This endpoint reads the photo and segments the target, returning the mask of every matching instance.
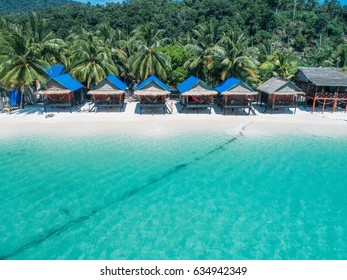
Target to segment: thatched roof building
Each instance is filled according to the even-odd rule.
[[[92,95],[94,106],[91,111],[94,107],[96,112],[103,107],[109,111],[113,108],[119,107],[119,111],[121,112],[123,108],[124,104],[124,93],[126,89],[126,84],[125,84],[115,76],[112,73],[103,80],[92,89],[88,93],[88,95]]]
[[[68,74],[64,74],[52,77],[48,80],[44,89],[37,92],[40,95],[47,97],[43,99],[44,103],[44,109],[46,113],[47,107],[58,108],[63,107],[61,108],[70,107],[70,112],[72,112],[72,107],[74,100],[74,93],[79,91],[83,88],[82,84],[75,80]],[[80,92],[80,96],[83,94]]]
[[[334,68],[309,67],[301,67],[298,71],[296,75],[296,80],[300,82],[307,83],[315,86],[328,87],[347,87],[347,71],[342,71],[342,69]]]
[[[145,95],[152,96],[157,96],[168,95],[170,92],[170,88],[164,83],[156,77],[153,75],[151,75],[144,81],[137,86],[135,90],[135,94],[139,96],[147,96]]]
[[[247,84],[240,80],[236,78],[228,78],[228,79],[219,84],[215,89],[217,92],[223,95],[256,95],[259,93],[253,89],[247,85]]]
[[[298,71],[296,75],[296,82],[305,93],[310,104],[312,104],[312,113],[315,109],[316,103],[322,104],[322,113],[327,105],[332,104],[332,112],[335,112],[336,106],[340,105],[347,110],[347,71],[337,68],[306,67],[301,67]]]
[[[280,78],[274,77],[273,77],[261,85],[256,89],[260,92],[262,92],[267,94],[282,95],[292,95],[303,94],[302,90],[289,80],[285,80]]]
[[[192,76],[191,76],[183,82],[178,86],[177,87],[178,90],[182,96],[199,96],[216,95],[217,93],[213,88],[203,81],[196,77]]]
[[[187,109],[191,108],[192,109],[197,109],[198,114],[200,109],[208,109],[208,112],[211,114],[213,99],[214,95],[217,95],[217,92],[213,88],[203,81],[196,77],[191,76],[181,83],[177,88],[180,94],[181,104],[182,102],[183,106],[181,110],[185,109],[186,114],[187,113]]]
[[[144,81],[136,87],[135,92],[136,95],[139,96],[140,102],[139,107],[140,105],[140,114],[142,114],[143,109],[150,109],[153,115],[153,110],[157,109],[161,109],[165,115],[167,109],[166,106],[166,99],[170,92],[170,88],[163,82],[153,75],[151,75]]]
[[[246,110],[244,109],[249,109],[249,115],[251,111],[255,115],[255,111],[251,103],[254,101],[254,96],[259,93],[247,85],[247,84],[240,80],[232,77],[224,81],[214,89],[219,93],[218,100],[218,105],[220,105],[225,115],[226,109],[230,109],[237,114],[239,109]]]
[[[297,103],[299,95],[304,95],[301,89],[294,84],[294,83],[289,80],[282,79],[277,77],[273,77],[261,85],[257,89],[261,95],[261,101],[265,106],[265,111],[270,108],[271,112],[276,109],[283,109],[283,111],[286,109],[294,108],[294,114],[296,111]]]
[[[110,74],[102,81],[98,84],[91,90],[87,93],[90,95],[117,95],[122,94],[125,92],[126,88],[126,84],[122,82],[122,81],[112,74]]]
[[[46,84],[45,89],[38,91],[39,94],[47,95],[50,94],[67,94],[71,92],[74,92],[84,87],[83,86],[83,85],[77,81],[72,78],[69,74],[63,74],[59,76],[52,77],[48,80]]]

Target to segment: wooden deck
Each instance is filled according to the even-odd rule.
[[[184,104],[183,104],[181,109],[180,112],[183,111],[184,108],[186,114],[189,108],[190,109],[197,109],[197,113],[199,114],[199,110],[201,109],[205,110],[207,109],[209,110],[209,114],[211,114],[212,108],[212,103],[195,103],[189,102]]]
[[[140,102],[139,104],[140,108],[140,115],[142,115],[142,110],[145,109],[150,109],[151,111],[152,116],[155,109],[162,109],[164,114],[166,113],[166,102],[161,102],[153,103],[147,102],[149,103],[144,102]]]
[[[238,109],[244,109],[244,110],[248,109],[248,114],[250,114],[252,112],[253,115],[256,115],[255,111],[252,105],[250,104],[242,104],[236,105],[238,104],[230,105],[227,104],[223,105],[223,104],[221,105],[223,112],[224,116],[226,112],[226,110],[230,110],[230,108],[233,112],[235,108],[236,110],[236,116],[238,113]]]
[[[58,113],[59,113],[59,108],[64,108],[62,109],[69,108],[71,114],[72,112],[72,102],[46,102],[48,101],[44,102],[44,110],[46,114],[47,112],[47,107],[54,108],[56,108]]]
[[[283,110],[283,112],[287,109],[294,109],[294,115],[296,112],[298,95],[296,94],[290,94],[286,95],[280,94],[270,94],[262,93],[261,98],[262,105],[263,104],[265,104],[264,113],[270,110],[272,114],[274,110],[281,109]]]
[[[244,110],[248,109],[248,114],[250,114],[252,112],[253,115],[256,115],[254,107],[252,105],[252,99],[247,97],[241,100],[235,99],[229,99],[231,100],[225,99],[218,99],[218,104],[221,108],[225,116],[226,110],[230,110],[234,111],[235,110],[237,116],[239,108],[240,109],[244,109]]]
[[[95,101],[94,104],[95,112],[96,114],[99,109],[107,109],[108,111],[108,112],[113,108],[119,108],[119,112],[122,112],[124,104],[124,102],[105,102]]]
[[[317,102],[318,103],[322,105],[322,112],[323,114],[326,106],[332,104],[332,113],[334,113],[336,109],[337,106],[340,105],[345,108],[344,109],[345,113],[347,112],[347,94],[343,93],[337,93],[319,92],[321,93],[309,94],[307,96],[307,100],[312,100],[313,103],[311,112],[312,114],[315,110]]]
[[[297,106],[297,102],[295,101],[279,101],[277,102],[271,102],[267,103],[265,107],[264,112],[268,111],[270,108],[270,110],[272,114],[274,110],[281,109],[282,109],[284,113],[285,109],[289,109],[287,110],[294,108],[294,115],[296,112]]]

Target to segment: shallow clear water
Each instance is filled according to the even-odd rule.
[[[197,133],[165,138],[108,135],[68,138],[32,137],[0,140],[0,180],[0,258],[5,259],[347,259],[347,164],[347,139],[286,137],[234,138],[222,134]]]

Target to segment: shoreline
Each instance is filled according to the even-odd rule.
[[[227,135],[235,136],[239,135],[250,137],[285,135],[338,137],[347,136],[347,114],[343,112],[337,112],[333,114],[329,112],[323,114],[316,112],[312,113],[299,107],[295,115],[289,112],[285,113],[264,114],[257,111],[257,115],[224,115],[216,113],[218,109],[213,110],[211,115],[204,113],[197,114],[193,112],[188,114],[175,112],[171,114],[146,114],[140,115],[136,113],[136,103],[128,103],[125,112],[85,112],[52,112],[54,117],[47,117],[39,105],[26,107],[23,111],[10,114],[0,114],[0,139],[18,136],[38,135],[67,136],[80,136],[95,135],[101,133],[113,133],[142,135],[148,137],[158,137],[173,136],[179,133],[212,131],[221,132]]]

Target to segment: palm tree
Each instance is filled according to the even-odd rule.
[[[136,42],[135,38],[130,38],[126,35],[119,29],[114,29],[107,23],[103,23],[97,28],[96,35],[102,39],[105,44],[105,48],[111,51],[112,59],[119,67],[120,73],[119,71],[120,76],[124,79],[127,84],[129,84],[135,80],[135,75],[132,71],[129,62],[129,57],[136,53]]]
[[[110,73],[118,75],[119,71],[119,67],[112,59],[112,49],[105,46],[105,42],[90,32],[84,31],[78,35],[73,34],[69,36],[68,40],[73,42],[69,52],[69,67],[71,75],[78,80],[84,83],[88,89],[93,85],[101,81]]]
[[[277,54],[277,60],[275,61],[276,71],[275,73],[280,77],[290,79],[294,77],[299,67],[298,66],[298,62],[295,55],[294,51],[292,48],[287,51],[279,52]]]
[[[218,48],[216,47],[218,30],[218,26],[211,21],[207,24],[198,25],[194,31],[193,29],[194,37],[193,42],[186,45],[186,49],[194,55],[189,59],[188,59],[184,66],[192,70],[195,70],[197,76],[199,77],[206,78],[208,83],[212,81],[212,72],[215,66],[215,62],[214,58]]]
[[[289,79],[293,78],[296,73],[298,69],[298,63],[293,49],[292,48],[288,50],[279,50],[275,51],[269,55],[267,61],[261,64],[260,69],[261,74],[262,72],[262,78],[267,79],[273,76],[278,76],[282,78]]]
[[[343,44],[343,45],[338,46],[335,53],[334,54],[334,59],[336,67],[341,68],[347,69],[347,44]]]
[[[130,57],[135,55],[136,53],[138,43],[133,36],[129,38],[124,40],[118,41],[117,56],[121,67],[121,71],[120,75],[128,85],[134,83],[136,79],[135,71],[133,71],[131,64]]]
[[[273,54],[276,50],[276,48],[273,43],[269,40],[267,40],[258,46],[259,53],[258,54],[258,58],[257,58],[260,63],[263,63],[267,61],[269,56]]]
[[[32,48],[39,53],[37,54],[51,64],[61,63],[66,64],[66,60],[63,53],[64,41],[60,39],[54,37],[52,32],[46,33],[47,26],[46,21],[34,12],[29,14],[28,21],[26,27],[26,32]]]
[[[32,44],[31,38],[24,34],[21,27],[13,25],[7,24],[3,22],[3,28],[1,32],[0,45],[0,82],[8,89],[15,87],[18,87],[23,93],[21,97],[20,108],[24,108],[24,94],[28,92],[31,85],[33,85],[34,81],[38,79],[42,83],[44,82],[46,74],[45,68],[50,65],[39,56]]]
[[[212,49],[219,64],[220,72],[220,76],[221,80],[225,80],[229,77],[235,77],[243,79],[252,84],[255,84],[257,78],[256,71],[257,66],[258,62],[255,58],[256,56],[256,49],[248,47],[248,42],[245,38],[243,33],[239,35],[232,30],[228,34],[224,34],[216,47]]]
[[[164,30],[156,30],[152,24],[147,24],[142,26],[141,26],[134,30],[134,35],[133,42],[135,45],[136,53],[132,55],[129,59],[129,64],[133,72],[142,80],[146,79],[150,74],[156,74],[160,78],[165,81],[167,80],[167,70],[171,70],[171,59],[166,55],[156,49],[165,44],[168,39],[163,37]]]
[[[194,40],[190,32],[188,32],[182,35],[178,36],[177,40],[173,41],[173,43],[175,43],[179,44],[183,46],[185,46],[189,44],[194,44]]]

